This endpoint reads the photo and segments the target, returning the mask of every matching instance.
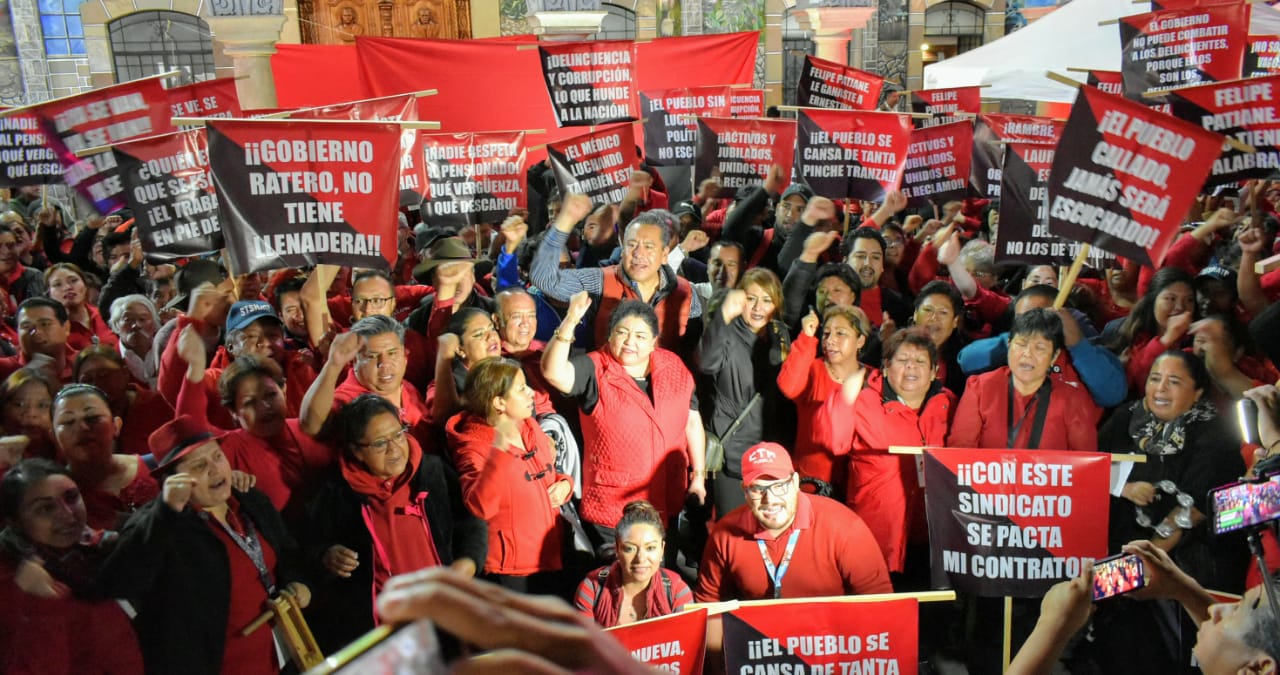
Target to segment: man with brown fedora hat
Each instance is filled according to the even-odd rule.
[[[436,239],[423,251],[423,260],[413,269],[414,276],[419,282],[429,284],[436,289],[435,294],[424,298],[418,308],[413,311],[405,322],[408,328],[427,337],[428,345],[427,353],[420,355],[426,364],[434,364],[436,359],[436,339],[444,330],[451,315],[464,308],[475,307],[492,314],[497,308],[493,300],[483,294],[483,290],[476,282],[476,265],[478,261],[461,237],[453,236]]]

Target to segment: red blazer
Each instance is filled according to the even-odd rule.
[[[955,412],[947,444],[952,447],[1006,449],[1009,428],[1007,394],[1010,367],[1004,366],[987,373],[970,377]],[[1097,451],[1097,409],[1085,387],[1051,376],[1052,387],[1047,414],[1038,449]],[[1025,398],[1015,392],[1013,406],[1015,417],[1025,408],[1028,417],[1017,433],[1014,448],[1027,448],[1036,410],[1034,395]]]
[[[803,476],[825,480],[841,491],[847,480],[847,462],[836,459],[849,452],[848,433],[843,443],[839,442],[830,418],[833,407],[839,404],[841,386],[830,377],[823,360],[817,358],[818,338],[802,334],[793,341],[791,352],[783,362],[777,380],[779,390],[796,404],[797,432],[792,454],[796,470]]]
[[[489,539],[487,559],[484,564],[484,573],[522,576],[561,569],[561,534],[558,508],[551,506],[547,489],[557,481],[571,478],[554,472],[554,452],[550,440],[532,417],[522,421],[521,434],[527,452],[513,447],[499,450],[495,446],[496,431],[483,419],[469,412],[462,412],[449,419],[445,427],[449,445],[458,470],[463,502],[472,513],[487,522]]]

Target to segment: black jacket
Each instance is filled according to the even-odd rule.
[[[231,580],[226,547],[196,511],[190,507],[177,514],[158,497],[131,516],[100,573],[101,583],[110,597],[130,597],[139,613],[135,623],[148,674],[219,675],[223,656],[231,596]],[[294,581],[301,581],[297,545],[265,494],[254,489],[236,494],[242,516],[247,516],[276,553],[275,586],[281,588]]]
[[[353,490],[341,476],[337,475],[327,482],[310,504],[303,542],[307,562],[317,583],[313,595],[316,599],[308,613],[308,620],[321,649],[327,654],[345,645],[374,627],[373,538],[362,517],[362,508],[368,499]],[[442,563],[447,566],[459,558],[471,558],[481,570],[487,557],[488,535],[485,521],[474,516],[464,505],[456,472],[437,456],[425,454],[412,481],[413,492],[426,492],[425,510],[434,543]],[[337,543],[358,553],[359,565],[348,579],[336,577],[324,569],[321,560],[325,551]]]

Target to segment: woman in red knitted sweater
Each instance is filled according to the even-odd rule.
[[[848,443],[840,444],[833,432],[830,416],[837,405],[842,385],[850,378],[867,379],[869,370],[859,362],[859,353],[866,343],[870,323],[865,313],[859,308],[834,305],[827,308],[822,325],[823,335],[821,343],[824,358],[818,358],[818,317],[812,312],[802,320],[802,334],[794,341],[790,355],[783,363],[778,378],[780,392],[796,403],[798,427],[792,454],[796,469],[803,478],[820,480],[829,485],[833,497],[843,501],[847,475],[848,463],[841,457],[849,452]]]
[[[463,400],[464,411],[451,418],[446,425],[448,440],[459,474],[463,502],[470,511],[488,523],[489,550],[483,569],[485,576],[505,587],[523,592],[550,593],[557,591],[554,573],[561,569],[561,533],[558,509],[572,497],[572,478],[554,472],[554,447],[534,417],[534,396],[517,361],[505,358],[486,358],[473,365],[468,372]]]

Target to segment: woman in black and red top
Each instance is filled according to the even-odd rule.
[[[473,365],[468,372],[463,402],[465,410],[451,418],[446,426],[449,445],[459,472],[462,498],[469,511],[488,522],[488,556],[482,569],[486,577],[506,587],[523,592],[547,593],[557,591],[554,572],[561,569],[561,534],[558,509],[573,495],[572,478],[554,472],[554,447],[534,417],[534,393],[518,363],[508,358],[486,358]]]
[[[608,628],[675,613],[694,600],[691,591],[678,574],[662,567],[665,549],[665,531],[660,514],[652,504],[641,500],[628,503],[623,509],[623,515],[615,530],[617,559],[613,564],[591,571],[579,585],[574,598],[574,606],[582,613],[593,617],[599,625]]]
[[[318,600],[310,626],[323,652],[339,649],[376,625],[373,600],[391,576],[445,564],[473,575],[485,561],[487,538],[485,523],[466,510],[455,472],[438,456],[425,454],[415,438],[406,432],[394,404],[375,394],[362,394],[340,410],[339,426],[343,435],[344,451],[339,461],[340,474],[322,487],[308,509],[308,534],[304,537],[307,559],[317,568]]]

